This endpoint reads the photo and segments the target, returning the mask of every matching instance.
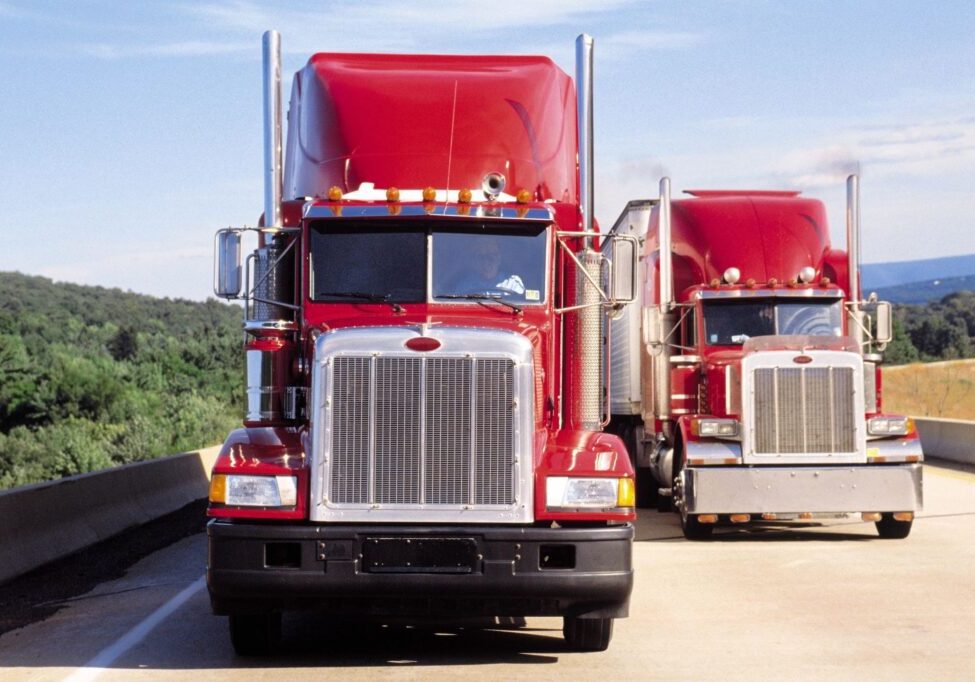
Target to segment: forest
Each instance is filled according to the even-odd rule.
[[[156,298],[111,289],[50,282],[47,278],[0,272],[0,488],[17,486],[218,444],[240,422],[243,406],[241,309],[212,299],[204,303]]]
[[[0,489],[37,482],[218,444],[240,422],[243,411],[243,358],[240,308],[213,300],[204,303],[155,298],[117,290],[61,283],[16,273],[0,273]],[[975,331],[975,293],[967,291],[950,294],[933,304],[895,306],[895,336],[886,353],[885,365],[972,357]]]

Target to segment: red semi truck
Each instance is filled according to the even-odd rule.
[[[341,617],[562,616],[567,644],[582,651],[607,648],[614,618],[626,617],[633,576],[634,472],[622,440],[601,430],[609,420],[604,345],[608,314],[635,298],[634,290],[615,289],[615,282],[637,268],[636,239],[622,236],[601,244],[592,222],[591,38],[579,36],[577,95],[572,80],[546,57],[315,54],[294,78],[285,144],[282,140],[279,36],[269,31],[265,36],[265,191],[264,217],[258,227],[218,231],[216,294],[245,300],[247,411],[243,427],[230,434],[211,473],[207,581],[214,613],[229,616],[231,640],[239,654],[266,653],[279,635],[281,611],[312,608]],[[257,234],[257,248],[241,263],[244,234]]]
[[[671,201],[669,179],[661,180],[659,199],[630,202],[611,232],[636,236],[642,243],[640,307],[632,306],[611,323],[612,429],[626,441],[638,470],[638,498],[680,512],[683,535],[694,540],[708,537],[717,523],[780,522],[857,514],[875,523],[881,538],[906,538],[922,501],[922,450],[912,419],[882,413],[880,355],[891,335],[890,304],[861,300],[859,277],[859,190],[856,175],[847,181],[847,253],[831,248],[824,204],[791,191],[689,191],[690,197]]]

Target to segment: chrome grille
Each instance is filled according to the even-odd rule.
[[[339,357],[333,359],[331,397],[333,427],[331,435],[330,500],[339,504],[512,505],[515,497],[514,362],[504,358],[442,357]]]
[[[756,369],[754,376],[755,454],[856,453],[855,429],[854,369],[847,367],[768,367]]]

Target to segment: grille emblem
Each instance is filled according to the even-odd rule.
[[[436,350],[441,347],[441,342],[435,338],[429,337],[413,337],[405,342],[405,346],[413,351],[426,352]]]
[[[793,358],[793,362],[799,364],[807,364],[812,362],[813,358],[807,355],[800,355]]]

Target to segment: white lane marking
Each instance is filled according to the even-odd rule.
[[[173,613],[205,586],[205,575],[196,580],[156,610],[115,642],[107,647],[65,679],[68,682],[87,682],[100,676],[106,669],[110,665],[125,653],[144,639],[152,630]]]

